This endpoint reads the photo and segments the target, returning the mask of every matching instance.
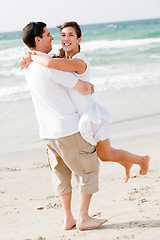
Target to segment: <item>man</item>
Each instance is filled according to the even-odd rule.
[[[107,219],[96,219],[89,216],[88,211],[92,194],[98,191],[98,172],[99,166],[95,147],[86,142],[81,136],[78,130],[79,117],[73,104],[67,93],[67,88],[74,88],[84,94],[89,94],[92,90],[92,86],[88,83],[78,80],[76,76],[72,73],[46,68],[37,64],[32,62],[25,71],[25,76],[29,86],[36,113],[39,125],[40,137],[45,140],[48,147],[48,153],[49,161],[52,171],[56,193],[59,195],[64,213],[64,229],[69,230],[76,224],[77,229],[82,230],[89,228],[93,228],[101,226]],[[48,54],[52,49],[52,40],[54,39],[51,35],[45,23],[41,22],[31,22],[24,27],[23,32],[23,41],[32,51],[36,51],[39,54]],[[79,202],[79,209],[77,223],[74,219],[71,210],[71,196],[72,192],[71,181],[71,176],[73,172],[76,176],[80,193]]]

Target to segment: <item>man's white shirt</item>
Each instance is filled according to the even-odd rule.
[[[79,118],[76,109],[71,100],[67,92],[67,88],[73,88],[78,81],[78,77],[74,73],[62,71],[44,67],[34,62],[32,62],[25,71],[25,76],[28,84],[35,109],[37,118],[39,125],[39,130],[40,138],[45,139],[53,139],[68,136],[73,134],[79,131],[78,126]],[[42,52],[38,54],[43,54]]]

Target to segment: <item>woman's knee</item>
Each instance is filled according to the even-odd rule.
[[[106,162],[108,162],[112,161],[111,154],[109,153],[106,154],[105,152],[98,154],[98,151],[97,153],[98,157],[101,161]]]

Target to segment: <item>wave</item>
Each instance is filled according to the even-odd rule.
[[[160,32],[158,30],[157,32],[149,33],[145,35],[143,35],[143,38],[147,38],[145,39],[150,38],[159,38],[160,36]]]
[[[22,56],[22,54],[26,51],[26,47],[25,46],[21,47],[23,46],[19,47],[16,47],[10,48],[3,50],[0,51],[0,61],[5,61],[9,62],[7,61],[18,60],[16,59],[20,60]]]
[[[13,76],[23,77],[23,74],[18,67],[16,68],[11,68],[8,70],[7,68],[6,70],[4,69],[0,71],[0,79],[2,79],[6,77],[15,77]]]
[[[155,67],[154,64],[149,67],[149,65],[146,71],[146,67],[142,66],[141,71],[136,68],[131,70],[129,66],[124,68],[119,68],[116,70],[113,66],[103,67],[104,66],[91,67],[91,81],[95,86],[96,91],[100,91],[107,90],[109,91],[113,89],[121,89],[128,88],[126,89],[133,88],[142,87],[160,84],[159,73],[159,65],[158,63]],[[0,102],[17,101],[25,100],[26,99],[30,99],[30,94],[29,89],[27,83],[22,83],[18,82],[20,83],[16,83],[16,86],[8,86],[2,87],[0,89]],[[154,72],[151,70],[154,69]]]
[[[111,76],[108,78],[107,79],[102,77],[93,77],[92,79],[92,83],[94,84],[96,92],[97,91],[102,91],[106,90],[109,91],[115,89],[115,90],[126,89],[143,87],[157,85],[159,85],[160,83],[159,79],[146,79],[146,77],[144,76],[136,75],[132,77],[130,75],[130,79],[128,81],[129,76],[125,75],[127,76]]]
[[[4,87],[0,88],[0,102],[3,102],[14,101],[28,99],[30,98],[30,94],[28,86],[25,84],[21,86],[8,87]]]
[[[120,40],[121,39],[113,40],[98,40],[82,42],[81,45],[81,47],[82,51],[86,52],[95,50],[100,49],[118,49],[134,47],[141,46],[145,46],[157,43],[159,44],[160,42],[160,38],[148,38],[146,39],[138,39]],[[16,61],[18,62],[21,58],[24,52],[29,50],[25,47],[27,46],[18,46],[20,47],[14,46],[16,47],[9,48],[2,50],[0,50],[0,61],[3,62]],[[57,54],[59,49],[61,48],[61,45],[56,43],[54,45],[53,43],[53,48],[52,53],[56,53]]]
[[[20,47],[15,46],[15,47],[8,48],[6,49],[0,50],[0,61],[3,62],[9,62],[13,60],[15,61],[15,60],[19,61],[22,57],[22,55],[23,55],[25,51],[29,51],[29,49],[25,46],[18,46]],[[59,44],[53,44],[53,51],[51,52],[58,53],[58,51],[61,47],[61,45]]]
[[[150,58],[156,59],[160,59],[160,56],[156,55],[151,55]]]
[[[95,50],[100,49],[112,49],[127,48],[141,46],[153,44],[158,43],[160,43],[160,38],[149,38],[147,39],[138,39],[120,40],[101,40],[86,42],[81,44],[82,50],[86,52]]]

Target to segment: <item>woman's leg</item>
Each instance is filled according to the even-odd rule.
[[[125,169],[124,182],[127,182],[130,176],[130,168],[131,168],[133,164],[138,164],[140,167],[140,174],[143,175],[147,174],[149,166],[149,156],[141,156],[133,154],[124,150],[119,149],[115,149],[110,146],[110,141],[111,140],[107,139],[106,140],[98,142],[96,147],[97,149],[97,154],[100,159],[101,160],[103,161],[116,162],[122,165]]]

